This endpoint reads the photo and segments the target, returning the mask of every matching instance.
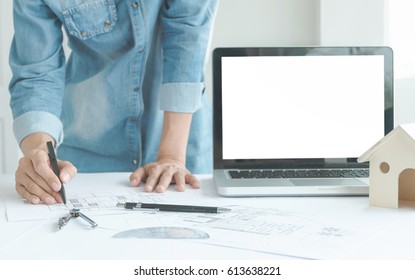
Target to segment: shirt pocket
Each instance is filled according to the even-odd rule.
[[[82,40],[86,40],[101,34],[103,34],[111,31],[118,20],[118,14],[114,0],[96,0],[94,1],[90,1],[63,11],[62,14],[64,18],[64,22],[69,34]]]

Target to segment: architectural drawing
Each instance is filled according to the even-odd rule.
[[[72,195],[68,197],[66,204],[60,204],[48,205],[50,211],[56,211],[56,210],[77,208],[82,210],[95,211],[111,209],[116,209],[116,203],[133,202],[155,202],[159,201],[163,194],[153,193],[146,193],[129,190],[131,191],[115,192],[97,192],[77,193]]]
[[[132,188],[128,190],[109,192],[110,191],[84,192],[75,193],[67,192],[67,204],[59,204],[47,205],[43,204],[39,205],[35,205],[28,203],[23,199],[19,199],[15,201],[11,202],[6,205],[6,212],[8,221],[38,220],[47,219],[56,219],[63,215],[67,214],[70,209],[77,208],[83,212],[95,215],[102,215],[131,212],[132,211],[115,207],[117,203],[126,202],[162,202],[164,197],[163,194],[157,193],[146,193],[137,189]]]

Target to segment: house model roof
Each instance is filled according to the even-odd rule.
[[[406,135],[413,140],[415,145],[415,123],[410,123],[406,124],[402,124],[398,126],[390,132],[368,150],[357,159],[358,162],[364,162],[369,161],[370,157],[379,149],[390,139],[400,134],[402,134]]]

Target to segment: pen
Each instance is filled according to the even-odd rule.
[[[149,203],[145,203],[137,202],[139,203],[129,202],[124,203],[117,203],[117,207],[134,210],[135,209],[152,209],[160,211],[181,212],[205,213],[219,213],[228,212],[232,210],[228,208],[218,207],[201,206],[183,205],[165,204]]]
[[[51,163],[52,168],[55,174],[59,179],[60,180],[59,175],[60,177],[60,171],[58,167],[57,159],[55,154],[53,145],[51,141],[48,141],[47,144],[48,152]],[[60,194],[64,204],[66,204],[66,196],[64,186],[61,182],[61,185]]]

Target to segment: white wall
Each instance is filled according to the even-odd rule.
[[[386,41],[394,50],[395,76],[395,80],[396,120],[397,124],[415,122],[415,57],[414,53],[415,47],[415,30],[414,32],[415,20],[414,14],[415,8],[415,1],[411,0],[385,0],[388,10],[387,14],[389,23],[386,32]]]
[[[306,45],[318,43],[318,24],[319,0],[219,0],[219,8],[216,19],[213,37],[213,46],[263,46]]]
[[[385,7],[384,0],[320,0],[320,43],[323,45],[384,45],[385,29],[386,24],[385,17]]]

